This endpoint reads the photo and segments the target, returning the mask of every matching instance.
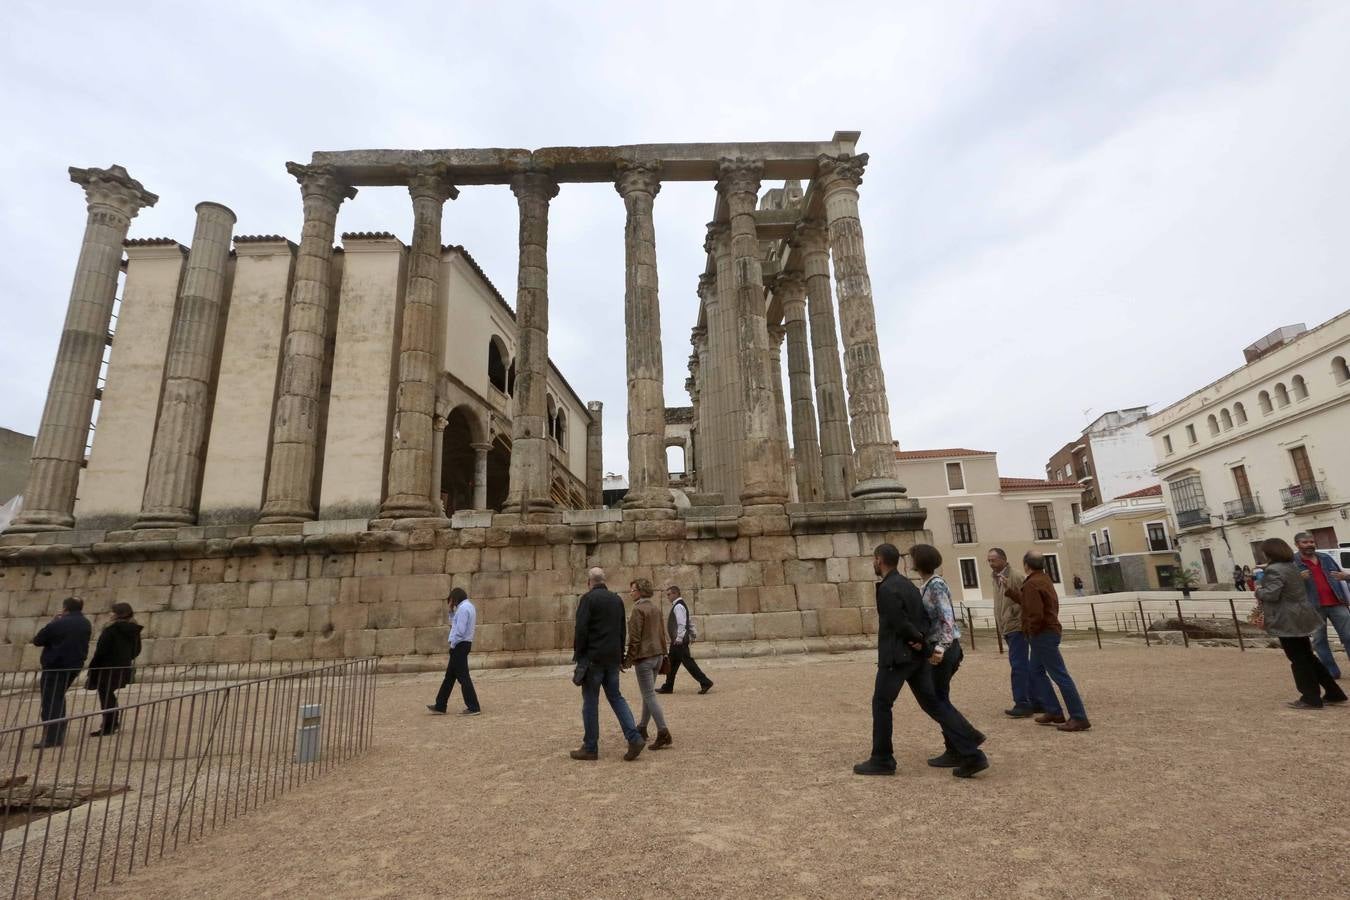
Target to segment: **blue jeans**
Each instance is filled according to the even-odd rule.
[[[592,664],[588,670],[582,686],[582,712],[584,731],[582,746],[586,751],[597,752],[599,736],[598,704],[601,688],[622,729],[625,739],[630,743],[641,741],[641,736],[636,727],[631,710],[620,689],[620,667],[616,665],[600,665]]]
[[[1021,630],[1010,632],[1004,635],[1011,672],[1011,688],[1014,707],[1033,708],[1040,704],[1033,702],[1030,690],[1030,680],[1031,670],[1030,666],[1029,645]]]
[[[1340,678],[1341,672],[1335,661],[1328,638],[1327,626],[1328,622],[1334,627],[1348,656],[1350,656],[1350,607],[1338,605],[1333,607],[1319,606],[1318,610],[1322,617],[1323,625],[1313,634],[1313,645],[1318,658],[1334,678]]]
[[[1030,637],[1031,691],[1033,701],[1051,715],[1060,715],[1063,711],[1051,683],[1059,687],[1070,718],[1087,720],[1086,711],[1075,685],[1065,665],[1060,649],[1061,636],[1051,630]]]

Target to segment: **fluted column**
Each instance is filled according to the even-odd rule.
[[[342,201],[355,196],[357,190],[340,181],[333,166],[310,166],[287,162],[287,169],[300,183],[305,215],[288,310],[287,332],[282,350],[282,369],[274,415],[270,457],[260,521],[264,523],[298,522],[315,518],[314,489],[320,414],[320,389],[324,365],[328,310],[331,299],[331,268],[337,211]]]
[[[738,346],[737,296],[729,225],[714,222],[708,226],[708,234],[704,248],[710,248],[714,258],[720,339],[717,354],[722,396],[720,434],[722,467],[721,488],[726,503],[738,503],[744,481],[743,461],[744,457],[745,429],[741,383],[741,361]]]
[[[488,505],[487,500],[488,455],[492,446],[490,442],[475,442],[470,445],[475,454],[473,489],[473,509],[478,510],[486,510]]]
[[[778,439],[777,414],[772,386],[771,358],[765,311],[765,296],[759,252],[759,243],[754,216],[763,167],[762,161],[739,159],[721,159],[717,186],[729,208],[732,264],[732,283],[734,287],[737,349],[740,361],[741,409],[744,425],[741,465],[743,476],[740,499],[743,506],[780,505],[787,501],[783,451]]]
[[[855,484],[855,466],[833,303],[829,261],[828,233],[823,223],[817,220],[806,220],[799,223],[791,240],[802,253],[808,300],[813,373],[819,419],[822,484],[825,501],[848,500]]]
[[[881,364],[875,312],[858,209],[858,190],[869,155],[819,157],[817,181],[823,191],[832,258],[838,287],[840,324],[843,340],[857,480],[852,492],[855,497],[902,497],[905,492],[898,479],[883,369]]]
[[[387,495],[379,515],[388,518],[415,518],[441,516],[438,490],[434,502],[430,488],[433,475],[433,424],[438,364],[437,344],[441,336],[439,315],[442,217],[444,202],[459,195],[441,168],[413,171],[408,179],[414,214],[413,233],[408,262],[408,278],[403,312],[399,362],[399,379],[388,475]]]
[[[796,272],[789,272],[779,276],[777,293],[780,298],[785,322],[788,358],[789,390],[791,399],[794,472],[799,502],[817,502],[824,499],[821,472],[821,452],[817,434],[817,421],[812,395],[812,382],[806,308],[806,284],[803,276]]]
[[[703,382],[701,397],[705,427],[701,444],[699,491],[707,493],[725,493],[726,440],[724,428],[726,367],[723,363],[725,339],[723,333],[720,296],[715,275],[703,272],[698,279],[698,293],[704,308],[705,333],[704,344],[704,362],[700,369]]]
[[[548,361],[548,332],[547,251],[549,202],[559,192],[558,184],[546,172],[526,172],[512,176],[511,189],[517,198],[520,217],[518,287],[516,308],[518,331],[517,372],[508,496],[503,508],[505,512],[525,514],[532,510],[551,511],[556,507],[550,493],[546,392]]]
[[[590,420],[587,425],[586,464],[586,483],[588,503],[592,508],[602,508],[604,504],[603,495],[603,403],[599,401],[588,401],[587,406]]]
[[[123,244],[132,220],[142,207],[153,206],[158,199],[117,164],[107,169],[70,167],[70,179],[86,191],[87,221],[64,324],[25,488],[23,512],[9,526],[11,533],[70,529],[74,524],[73,510],[94,405],[100,366],[107,342],[112,311],[116,297]]]
[[[782,351],[786,330],[781,324],[768,325],[771,368],[771,379],[775,409],[777,446],[782,458],[780,463],[786,476],[790,450],[788,431],[786,402],[783,386]]]
[[[696,487],[699,492],[707,492],[703,471],[707,458],[706,442],[708,437],[707,419],[709,410],[706,389],[707,343],[707,330],[705,326],[695,326],[691,333],[691,344],[693,348],[690,359],[690,394],[692,403],[695,434],[695,457],[691,465],[697,474]]]
[[[629,489],[623,505],[634,509],[673,510],[665,452],[665,405],[663,389],[663,365],[653,209],[654,198],[660,189],[659,172],[655,167],[620,163],[615,188],[623,198],[626,210],[625,243],[625,319],[627,342]]]
[[[184,273],[167,355],[164,379],[140,515],[135,528],[172,527],[196,522],[213,391],[212,379],[215,371],[230,247],[236,215],[224,205],[206,202],[197,205],[197,221]]]

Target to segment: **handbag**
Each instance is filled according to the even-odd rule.
[[[657,674],[664,675],[669,675],[671,668],[670,658],[668,654],[662,657],[661,662],[657,671]]]
[[[589,660],[582,659],[576,663],[572,677],[572,683],[577,686],[581,686],[584,682],[589,669]]]

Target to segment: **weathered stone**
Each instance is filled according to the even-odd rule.
[[[722,566],[719,575],[719,584],[723,587],[761,586],[764,582],[762,564],[755,562],[748,562],[744,563],[732,563]]]
[[[875,607],[876,595],[876,582],[850,582],[837,585],[841,606],[848,607]]]
[[[833,542],[830,535],[824,534],[809,534],[796,536],[797,548],[796,556],[801,559],[827,559],[835,555]]]
[[[814,583],[816,584],[801,584],[796,587],[798,605],[799,609],[812,609],[835,608],[840,607],[840,600],[837,585],[829,584]]]
[[[758,588],[758,603],[760,612],[780,612],[798,609],[797,596],[797,590],[791,585],[782,585]]]
[[[788,536],[767,536],[751,538],[751,557],[756,560],[763,561],[772,561],[795,560],[798,555],[797,540]]]
[[[753,640],[755,635],[754,628],[755,615],[746,614],[735,614],[731,615],[705,615],[702,634],[704,641],[730,641]]]
[[[859,635],[862,630],[860,611],[856,608],[823,608],[817,610],[820,632],[826,636]]]
[[[798,638],[802,636],[802,623],[800,613],[793,611],[788,612],[765,612],[755,617],[754,628],[755,639],[762,640],[785,638]]]

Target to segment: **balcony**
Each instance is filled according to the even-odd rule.
[[[1208,526],[1210,518],[1208,509],[1203,508],[1186,510],[1178,510],[1176,516],[1179,529],[1187,529]]]
[[[1281,498],[1285,510],[1296,510],[1331,503],[1330,498],[1324,483],[1313,481],[1290,486],[1281,490]]]
[[[1262,506],[1258,497],[1242,497],[1238,499],[1225,502],[1224,507],[1224,517],[1230,521],[1240,521],[1262,517],[1264,515]]]

